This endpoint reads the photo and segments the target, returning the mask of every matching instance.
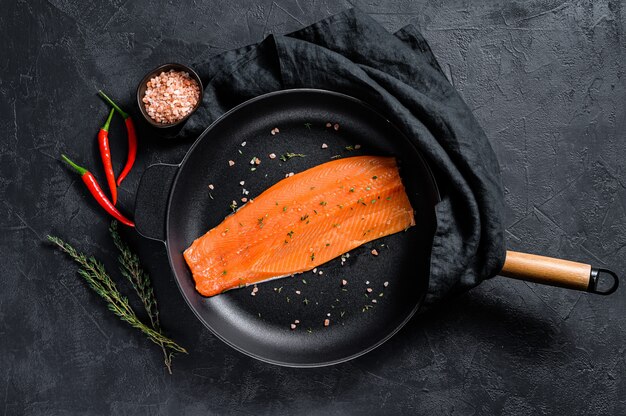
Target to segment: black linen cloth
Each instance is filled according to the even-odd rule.
[[[197,136],[223,113],[245,100],[276,90],[294,88],[315,88],[331,90],[351,95],[375,106],[412,140],[435,169],[443,200],[436,206],[437,227],[432,246],[430,280],[426,303],[430,304],[446,296],[466,290],[501,271],[505,256],[502,219],[503,209],[503,195],[498,162],[484,132],[463,100],[444,75],[427,43],[418,30],[410,24],[392,35],[370,17],[355,9],[351,9],[288,35],[271,35],[258,44],[223,53],[195,66],[206,87],[201,107],[190,117],[179,134],[186,137]]]

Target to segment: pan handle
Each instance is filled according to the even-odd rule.
[[[604,295],[609,295],[617,290],[619,283],[619,277],[613,272],[606,269],[592,267],[588,264],[530,254],[511,251],[507,251],[504,266],[499,274],[506,277],[548,285],[589,292]],[[603,274],[611,277],[612,281],[608,287],[604,284],[600,285]]]
[[[141,178],[136,195],[135,204],[135,223],[137,232],[141,235],[146,238],[164,242],[166,238],[165,228],[168,202],[170,192],[174,179],[180,165],[164,164],[155,164],[148,167],[144,172]]]

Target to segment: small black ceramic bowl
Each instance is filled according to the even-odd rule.
[[[202,102],[203,96],[203,86],[199,76],[193,69],[185,65],[176,63],[167,63],[156,68],[147,73],[138,85],[136,97],[139,108],[145,120],[154,127],[162,129],[172,128],[178,126],[186,120],[189,116],[195,112]],[[150,117],[146,110],[143,100],[147,87],[148,81],[163,72],[166,72],[171,70],[187,72],[197,83],[200,89],[200,95],[197,103],[188,115],[174,123],[166,124],[157,122]]]

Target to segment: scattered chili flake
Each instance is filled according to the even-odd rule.
[[[389,283],[388,281],[385,281],[383,284],[384,287],[388,287]]]
[[[324,142],[321,146],[322,149],[324,149],[328,148],[328,145],[325,143]]]
[[[371,252],[372,255],[374,256],[378,256],[379,253],[378,252],[376,249],[372,249]]]
[[[338,131],[340,126],[338,125],[340,124],[336,123],[333,125],[333,129],[336,131]]]
[[[324,326],[327,327],[330,325],[330,321],[329,319],[325,319],[324,322]]]
[[[269,156],[270,159],[274,159],[276,158],[276,154],[274,153],[270,153]]]
[[[235,165],[235,162],[231,160],[228,161],[229,166],[231,166],[231,167]]]

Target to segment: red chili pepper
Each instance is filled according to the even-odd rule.
[[[128,153],[126,163],[117,180],[117,184],[119,187],[124,178],[128,175],[132,168],[136,158],[137,148],[137,138],[133,122],[129,114],[125,112],[101,90],[97,93],[110,105],[124,118],[128,137]]]
[[[123,216],[106,196],[93,175],[93,174],[84,168],[76,164],[66,156],[62,154],[61,158],[78,173],[81,175],[83,181],[94,198],[108,213],[123,224],[131,227],[135,226],[134,222]]]
[[[110,151],[108,135],[109,126],[115,110],[112,108],[105,123],[98,133],[98,140],[101,157],[107,181],[110,191],[113,205],[115,205],[117,201],[117,190],[112,162],[111,151]]]

